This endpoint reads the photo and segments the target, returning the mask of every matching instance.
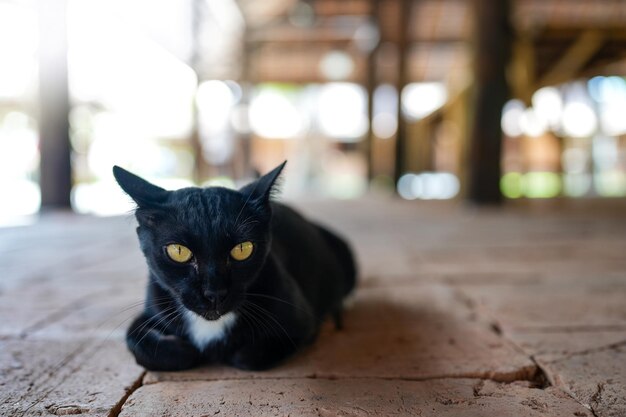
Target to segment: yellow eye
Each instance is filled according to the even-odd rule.
[[[246,241],[238,244],[234,247],[232,249],[230,253],[231,257],[237,261],[241,261],[245,260],[250,257],[252,253],[254,248],[254,244],[250,241]]]
[[[184,263],[190,260],[193,255],[191,251],[186,247],[182,245],[178,244],[171,244],[166,247],[167,254],[174,262]]]

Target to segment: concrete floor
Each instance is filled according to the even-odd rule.
[[[442,203],[416,203],[374,199],[348,202],[315,202],[298,204],[311,217],[331,225],[349,237],[358,253],[362,277],[353,309],[346,314],[345,331],[337,332],[328,325],[315,345],[273,371],[254,373],[211,367],[176,373],[147,373],[136,365],[123,344],[123,332],[131,317],[140,310],[146,273],[129,218],[96,219],[65,214],[49,215],[33,226],[0,230],[0,416],[83,414],[87,416],[263,416],[267,415],[360,416],[368,415],[477,416],[626,416],[626,202],[537,203],[482,210]]]

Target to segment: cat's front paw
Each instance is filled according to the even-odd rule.
[[[131,338],[127,339],[127,344],[134,355],[137,363],[149,370],[156,371],[175,371],[189,369],[199,364],[201,357],[200,352],[188,341],[173,335],[165,335],[155,330],[150,330],[148,334],[144,335],[142,340],[136,341]]]

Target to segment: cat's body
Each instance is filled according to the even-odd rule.
[[[354,288],[356,272],[352,254],[344,241],[326,229],[308,221],[287,206],[268,201],[274,183],[283,165],[239,191],[216,188],[191,188],[170,192],[160,189],[117,167],[115,174],[120,185],[138,203],[137,218],[139,222],[138,235],[150,269],[150,275],[144,312],[130,325],[126,342],[140,364],[152,370],[175,370],[186,369],[202,363],[223,363],[246,369],[262,369],[272,366],[315,339],[321,322],[331,314],[339,325],[343,298]],[[176,257],[184,250],[189,249],[193,256],[184,262],[174,261],[167,252],[172,244],[178,245]],[[244,248],[241,243],[253,246],[251,254],[241,262],[235,259]]]

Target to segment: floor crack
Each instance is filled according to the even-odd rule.
[[[622,340],[622,341],[602,346],[591,348],[576,352],[565,353],[560,357],[556,359],[550,361],[546,361],[547,364],[553,364],[558,363],[564,360],[567,360],[574,357],[586,355],[605,351],[610,350],[618,349],[626,345],[626,340]]]
[[[143,380],[147,372],[148,371],[143,371],[130,387],[126,391],[125,395],[120,399],[110,411],[107,417],[118,417],[121,412],[122,408],[130,396],[138,389],[143,385]]]
[[[626,331],[626,326],[622,324],[610,324],[606,325],[600,324],[595,324],[591,325],[544,325],[540,326],[518,325],[511,329],[518,331],[529,333],[561,333],[565,332],[570,333],[574,332],[579,333],[608,332],[607,331]]]
[[[590,404],[589,404],[591,409],[593,410],[595,408],[591,405],[593,404],[597,404],[596,405],[600,403],[602,399],[602,395],[604,390],[604,383],[602,382],[597,384],[597,389],[596,391],[591,398]]]
[[[484,311],[481,311],[480,304],[461,290],[457,288],[455,292],[455,296],[466,305],[468,309],[474,313],[478,320],[486,324],[491,331],[511,346],[511,347],[525,356],[533,363],[534,369],[530,374],[525,369],[519,370],[522,372],[526,371],[526,375],[522,375],[522,378],[516,378],[516,380],[523,380],[531,382],[536,388],[543,389],[547,388],[553,385],[554,381],[551,379],[549,374],[543,366],[531,355],[520,346],[508,337],[506,335],[499,321]]]
[[[514,373],[473,372],[443,375],[418,376],[414,377],[408,376],[395,376],[365,375],[357,376],[353,375],[345,376],[328,374],[328,375],[313,374],[298,376],[277,376],[273,375],[263,376],[247,376],[209,379],[205,377],[185,379],[180,379],[148,381],[141,385],[149,385],[167,382],[211,382],[226,381],[263,380],[287,380],[310,379],[333,380],[365,379],[394,381],[394,380],[419,382],[449,379],[470,379],[482,381],[491,381],[497,383],[503,383],[507,384],[521,381],[535,383],[536,379],[536,371],[534,367],[531,369],[524,369]]]
[[[10,400],[10,396],[2,400],[4,402],[11,400],[16,405],[27,400],[28,395],[35,397],[25,409],[19,412],[23,415],[26,413],[33,407],[41,401],[68,378],[71,372],[65,373],[57,383],[53,387],[45,389],[46,384],[50,381],[53,381],[56,374],[66,368],[78,356],[90,348],[90,342],[85,342],[80,344],[77,348],[72,351],[67,355],[57,364],[49,368],[46,368],[42,370],[37,378],[38,383],[34,385],[17,399]],[[74,370],[79,368],[82,363],[81,361]],[[44,389],[43,393],[41,389]]]

